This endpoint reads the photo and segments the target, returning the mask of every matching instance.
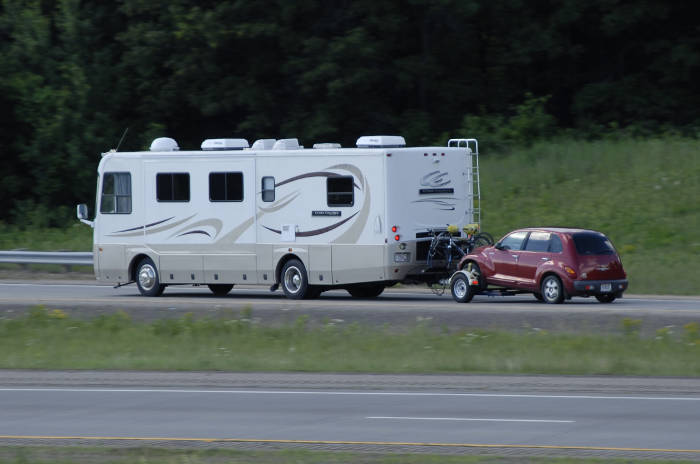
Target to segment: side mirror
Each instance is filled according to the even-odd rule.
[[[83,223],[90,226],[90,227],[94,227],[94,222],[87,219],[88,217],[88,209],[86,204],[78,204],[76,210],[76,214],[78,219]]]
[[[504,248],[501,242],[499,242],[495,244],[494,247],[499,250],[503,250]]]
[[[77,218],[81,220],[87,220],[88,218],[88,209],[86,204],[78,204],[76,214],[77,212]]]

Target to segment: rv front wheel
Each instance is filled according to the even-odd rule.
[[[149,296],[153,297],[161,295],[165,287],[165,285],[160,284],[158,273],[155,265],[150,258],[145,258],[139,263],[136,274],[136,281],[138,289],[143,296]]]
[[[294,299],[304,299],[309,289],[307,274],[303,263],[296,259],[292,259],[283,266],[281,277],[282,288],[287,298]]]

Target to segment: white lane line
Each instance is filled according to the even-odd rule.
[[[368,419],[404,420],[444,421],[472,421],[495,422],[514,422],[537,423],[574,423],[574,420],[556,420],[534,419],[521,419],[499,418],[463,418],[441,417],[417,417],[385,416],[370,416],[365,418]]]
[[[111,285],[87,284],[39,284],[17,283],[0,283],[0,286],[9,287],[57,287],[92,288],[103,288],[107,289],[114,287]]]
[[[235,394],[258,395],[315,395],[338,396],[395,396],[436,397],[466,397],[489,398],[522,398],[545,399],[581,399],[604,400],[685,401],[700,401],[700,397],[664,397],[642,396],[613,396],[522,394],[449,393],[437,392],[386,392],[364,391],[317,391],[237,390],[172,389],[161,388],[46,388],[0,387],[0,392],[49,392],[84,393],[88,392],[101,393],[164,393],[195,394]]]

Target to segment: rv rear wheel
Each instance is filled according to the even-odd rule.
[[[144,258],[138,265],[136,273],[136,280],[137,286],[141,294],[144,296],[156,297],[162,294],[165,287],[166,286],[160,283],[158,272],[154,263],[150,258]]]
[[[363,285],[357,285],[349,287],[347,289],[351,296],[357,298],[373,298],[379,296],[383,292],[385,288],[385,284],[365,284]]]
[[[296,259],[290,259],[284,266],[281,273],[281,285],[286,297],[292,299],[304,299],[309,290],[308,279],[305,268],[302,262]]]
[[[228,294],[233,287],[233,284],[209,284],[208,287],[212,292],[215,296],[224,296]]]

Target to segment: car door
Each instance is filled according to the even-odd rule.
[[[536,278],[538,269],[544,264],[551,261],[550,243],[551,233],[538,231],[532,231],[529,235],[522,251],[518,252],[518,268],[515,280],[517,285],[523,287],[536,290],[537,286]]]
[[[488,279],[490,283],[505,285],[513,285],[516,280],[518,273],[518,265],[519,251],[524,243],[528,233],[527,231],[516,231],[506,236],[494,247],[489,250],[488,253],[493,266],[494,272]]]

